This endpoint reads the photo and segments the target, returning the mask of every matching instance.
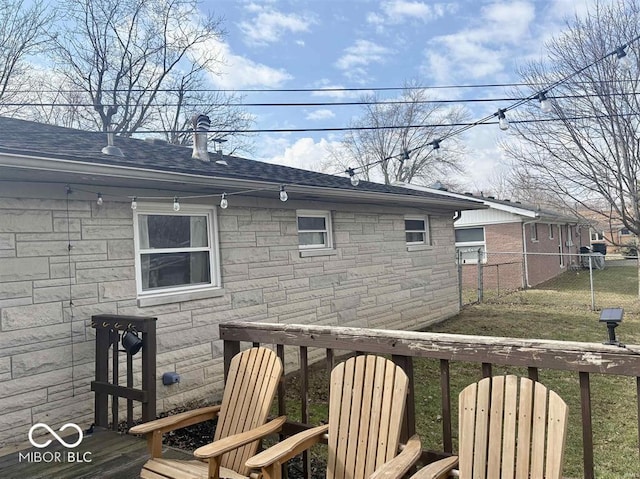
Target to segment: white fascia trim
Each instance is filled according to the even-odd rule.
[[[273,182],[238,179],[216,176],[211,176],[180,172],[161,171],[137,167],[114,165],[106,165],[65,159],[36,157],[25,155],[8,155],[0,153],[0,166],[78,174],[82,174],[133,179],[163,181],[184,184],[185,178],[189,178],[189,184],[200,186],[230,186],[238,188],[257,189],[272,187],[280,183]],[[369,201],[379,201],[436,207],[447,211],[465,209],[477,209],[469,206],[469,199],[463,198],[464,202],[459,202],[454,198],[434,190],[434,194],[443,197],[438,199],[392,193],[383,193],[364,191],[347,190],[336,188],[287,184],[287,192],[311,193],[330,198]]]

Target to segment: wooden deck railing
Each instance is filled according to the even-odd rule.
[[[308,348],[325,348],[329,368],[333,366],[334,350],[364,353],[389,354],[397,364],[401,365],[410,378],[411,386],[407,404],[403,435],[405,439],[415,432],[415,407],[413,381],[413,357],[437,359],[440,364],[440,376],[443,453],[453,453],[451,396],[450,389],[450,361],[479,363],[482,376],[486,377],[492,375],[492,365],[526,367],[530,378],[537,380],[539,368],[575,372],[579,377],[583,440],[584,479],[594,479],[593,431],[592,424],[590,375],[594,373],[609,375],[636,377],[638,416],[638,431],[640,435],[640,347],[622,347],[593,343],[489,337],[438,333],[334,327],[238,322],[220,324],[220,337],[224,342],[225,373],[231,357],[241,350],[242,342],[275,346],[284,364],[285,347],[298,347],[300,370],[301,425],[297,425],[298,429],[309,423],[307,378],[308,374]],[[278,393],[279,414],[286,414],[284,395],[284,383]],[[305,477],[309,477],[308,457],[304,459]],[[434,459],[433,453],[424,453],[426,462]],[[294,431],[297,427],[290,427],[287,431]]]

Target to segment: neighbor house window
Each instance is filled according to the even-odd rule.
[[[486,262],[486,254],[485,231],[483,227],[475,227],[471,228],[455,228],[455,236],[456,258],[461,263],[470,263],[474,264],[478,262],[479,256],[482,263]]]
[[[604,231],[600,232],[601,231],[591,230],[590,237],[591,235],[591,241],[603,241],[604,239]]]
[[[170,295],[176,293],[187,293],[220,287],[216,234],[215,229],[215,212],[211,207],[183,205],[179,212],[168,212],[166,205],[139,205],[134,213],[134,233],[136,253],[136,278],[138,297]]]
[[[428,217],[405,217],[405,229],[406,245],[426,245],[430,244],[429,225]]]
[[[553,224],[549,224],[549,239],[554,239],[554,226]]]
[[[300,250],[315,249],[327,249],[332,248],[332,234],[331,215],[329,211],[307,210],[299,210],[297,213],[297,223],[299,246]]]
[[[534,223],[530,224],[531,239],[532,241],[536,241],[538,240],[538,236],[537,223]]]

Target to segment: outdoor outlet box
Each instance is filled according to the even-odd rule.
[[[180,375],[176,372],[165,372],[162,377],[162,381],[164,386],[173,384],[181,382],[180,381]]]

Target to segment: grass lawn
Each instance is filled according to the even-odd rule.
[[[468,306],[458,315],[429,329],[429,331],[478,335],[595,342],[607,340],[606,326],[598,322],[599,311],[590,312],[589,277],[588,272],[569,272],[533,290],[516,292],[484,304]],[[622,378],[591,374],[591,385],[596,475],[597,479],[640,479],[640,461],[638,447],[638,422],[635,378]],[[597,307],[625,307],[624,322],[615,330],[619,340],[629,345],[640,345],[640,304],[637,299],[637,269],[632,266],[621,266],[593,272]],[[437,361],[417,359],[414,365],[417,428],[426,449],[442,450],[442,426],[440,414],[439,365]],[[579,380],[577,374],[545,370],[540,370],[540,381],[561,395],[570,407],[569,437],[566,450],[564,476],[568,478],[583,478],[581,417]],[[310,377],[311,422],[317,424],[326,419],[327,394],[326,389],[327,371],[318,367]],[[480,366],[476,364],[451,363],[451,394],[454,399],[462,388],[480,378]],[[288,414],[296,421],[299,408],[296,378],[292,378],[288,388]],[[514,368],[506,371],[526,376],[526,371]],[[494,367],[494,373],[501,373],[506,369]],[[457,435],[457,424],[453,424],[454,440]],[[454,405],[454,415],[457,415],[457,399]]]

